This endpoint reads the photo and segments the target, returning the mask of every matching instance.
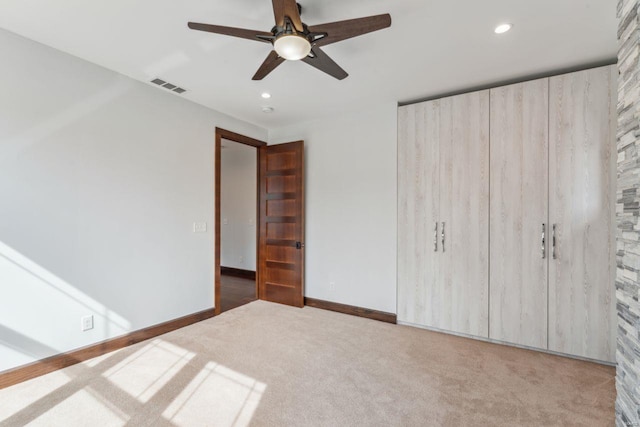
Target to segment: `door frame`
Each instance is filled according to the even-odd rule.
[[[214,290],[214,299],[215,315],[221,314],[221,282],[220,264],[221,246],[221,146],[222,139],[224,139],[256,148],[257,164],[256,176],[257,181],[256,198],[257,202],[256,209],[256,260],[260,260],[260,247],[259,243],[260,233],[260,176],[260,165],[261,151],[260,147],[264,147],[268,143],[255,139],[230,131],[217,127],[215,129],[215,162],[214,171],[215,177],[214,234],[215,232]],[[256,298],[259,298],[258,290],[259,277],[260,271],[256,262],[256,275],[255,284]]]

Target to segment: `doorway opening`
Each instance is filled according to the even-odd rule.
[[[259,183],[260,147],[267,145],[263,142],[216,127],[215,167],[215,313],[219,314],[258,299],[258,261],[260,256],[258,241],[260,234],[259,207]]]

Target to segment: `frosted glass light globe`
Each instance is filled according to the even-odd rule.
[[[279,56],[287,60],[299,60],[305,58],[311,52],[311,46],[309,42],[306,38],[296,35],[284,35],[277,38],[274,43],[274,49]]]

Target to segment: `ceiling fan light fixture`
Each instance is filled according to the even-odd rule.
[[[286,34],[277,38],[274,43],[274,49],[279,56],[287,60],[299,60],[308,56],[311,50],[311,43],[304,37],[293,34]]]
[[[327,45],[383,29],[391,26],[391,17],[388,13],[371,16],[315,25],[309,27],[300,19],[301,8],[296,0],[272,0],[275,22],[270,31],[261,31],[250,29],[231,27],[193,22],[188,22],[188,28],[194,30],[246,39],[271,45],[272,49],[253,76],[252,81],[260,81],[287,60],[294,61],[299,60],[339,80],[344,80],[349,74],[343,69],[321,49]]]

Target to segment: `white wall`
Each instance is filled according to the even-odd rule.
[[[396,313],[396,283],[397,147],[397,105],[393,103],[370,108],[359,113],[305,123],[269,131],[269,144],[303,139],[305,143],[306,239],[306,296],[331,301]]]
[[[213,297],[214,133],[217,126],[265,140],[266,131],[52,49],[0,30],[2,93],[0,97],[0,371],[55,354],[212,307]],[[95,328],[88,332],[80,332],[80,317],[89,314],[95,315]],[[193,221],[207,221],[210,231],[199,235],[192,232]]]
[[[223,140],[223,147],[221,154],[221,266],[253,271],[256,269],[256,230],[257,188],[257,148],[242,144]]]

